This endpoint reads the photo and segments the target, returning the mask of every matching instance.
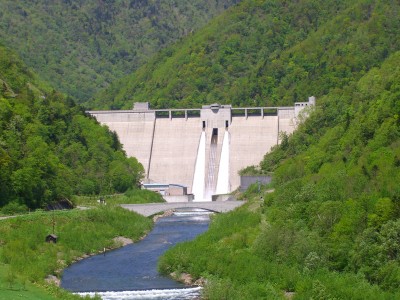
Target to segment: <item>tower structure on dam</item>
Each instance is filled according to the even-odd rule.
[[[195,194],[195,201],[210,201],[213,194],[226,194],[238,188],[240,183],[239,171],[248,166],[258,164],[266,153],[274,146],[280,143],[281,131],[289,134],[294,131],[298,123],[299,116],[304,108],[315,105],[315,97],[310,97],[308,102],[297,102],[294,107],[258,107],[234,108],[229,105],[223,105],[215,104],[204,106],[200,109],[170,109],[154,110],[150,109],[148,103],[135,103],[133,110],[109,111],[89,111],[100,123],[108,126],[111,130],[116,132],[128,156],[134,156],[143,164],[146,176],[145,181],[149,183],[170,184],[179,184],[187,187],[188,192]]]

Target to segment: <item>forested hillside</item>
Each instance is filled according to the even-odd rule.
[[[262,242],[258,249],[267,259],[282,260],[287,259],[290,263],[306,265],[312,252],[312,269],[328,268],[333,271],[342,271],[354,272],[385,290],[399,293],[400,284],[400,218],[400,52],[396,52],[383,63],[381,67],[372,69],[358,81],[353,82],[346,88],[336,90],[320,100],[319,107],[312,116],[285,144],[266,156],[262,164],[264,170],[274,170],[274,184],[276,191],[266,200],[268,217],[271,227],[262,232],[259,238]],[[282,241],[270,246],[268,241],[272,236],[285,235],[292,231],[292,241]],[[299,242],[309,244],[301,253],[296,249]],[[272,258],[272,247],[277,247],[278,257]]]
[[[163,51],[148,63],[130,76],[111,85],[108,89],[97,95],[94,104],[89,104],[96,108],[130,108],[135,101],[150,101],[154,107],[198,107],[202,104],[218,102],[239,106],[244,105],[291,105],[297,100],[305,101],[309,95],[322,96],[337,88],[345,87],[351,80],[357,80],[371,68],[378,65],[399,47],[398,33],[400,30],[399,3],[395,1],[371,1],[367,0],[349,1],[340,0],[286,1],[263,1],[246,0],[215,19],[206,27],[175,45]]]
[[[312,94],[317,96],[317,106],[293,135],[283,138],[282,143],[264,157],[260,165],[261,172],[273,172],[273,183],[259,191],[255,185],[242,196],[250,201],[247,206],[231,214],[214,217],[209,232],[193,242],[180,245],[167,253],[160,262],[160,270],[168,275],[172,272],[189,273],[196,279],[202,277],[208,278],[205,293],[206,299],[400,299],[400,84],[399,3],[394,1],[362,1],[343,2],[342,10],[333,9],[332,18],[320,22],[299,42],[282,50],[271,53],[268,59],[262,60],[249,76],[242,79],[247,82],[237,93],[242,91],[248,104],[254,99],[247,87],[259,87],[265,96],[266,104],[288,104]],[[257,7],[273,3],[283,9],[292,8],[294,13],[303,6],[316,7],[318,1],[303,1],[290,4],[285,1],[259,1]],[[153,82],[160,73],[151,71],[150,67],[137,74]],[[152,90],[133,85],[140,96]],[[329,7],[339,1],[324,1]],[[264,81],[259,86],[257,78]],[[231,99],[239,99],[233,93]]]
[[[400,50],[385,60],[381,67],[373,68],[358,80],[353,81],[343,88],[338,88],[319,99],[317,108],[292,136],[265,157],[261,165],[264,171],[274,171],[272,186],[262,189],[260,194],[256,185],[243,196],[250,200],[248,207],[224,216],[218,216],[213,220],[209,232],[192,243],[180,245],[168,253],[160,262],[160,270],[168,275],[173,271],[190,273],[194,278],[205,277],[209,280],[205,290],[206,299],[400,299],[400,293],[400,74]],[[273,193],[265,192],[270,187],[276,188]]]
[[[57,89],[78,99],[80,103],[87,101],[98,89],[107,87],[110,82],[126,74],[130,73],[160,49],[206,24],[212,18],[240,0],[217,0],[163,1],[159,0],[83,1],[60,0],[54,1],[25,1],[3,0],[0,4],[0,42],[17,52],[26,64]]]
[[[127,159],[116,136],[106,128],[101,126],[93,119],[86,116],[83,110],[70,99],[40,83],[32,72],[20,61],[16,55],[0,46],[0,206],[10,205],[34,208],[40,208],[51,202],[68,198],[73,194],[94,194],[116,192],[123,192],[137,184],[143,173],[143,168],[134,157]]]

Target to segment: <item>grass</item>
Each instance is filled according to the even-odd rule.
[[[118,246],[112,239],[118,236],[124,236],[137,241],[152,228],[152,220],[114,205],[108,205],[87,210],[80,210],[60,211],[48,213],[40,212],[0,221],[0,299],[23,299],[26,295],[27,299],[80,299],[75,296],[61,289],[46,283],[44,279],[49,275],[60,277],[63,269],[78,257],[97,253],[104,248],[113,248]],[[45,243],[46,234],[52,233],[54,223],[55,233],[58,237],[58,242],[54,244]]]
[[[126,204],[131,204],[154,203],[161,203],[165,201],[160,194],[148,190],[136,189],[132,189],[123,194],[106,195],[102,196],[97,195],[91,196],[76,196],[72,199],[75,204],[79,206],[89,206],[91,207],[96,206],[100,206],[100,198],[104,199],[107,205]]]
[[[57,298],[47,293],[45,289],[37,286],[25,280],[22,280],[14,275],[10,273],[10,267],[4,264],[0,264],[0,299],[15,300],[25,299],[34,300],[52,300]]]
[[[308,243],[314,236],[304,236],[308,240],[295,242],[294,247],[283,247],[284,258],[280,259],[279,253],[274,248],[277,243],[281,244],[293,238],[285,238],[286,231],[276,231],[275,236],[267,217],[263,213],[266,209],[260,199],[260,195],[257,188],[253,192],[250,188],[244,196],[250,200],[246,204],[229,213],[215,215],[212,219],[209,230],[192,241],[179,244],[168,250],[160,259],[158,267],[163,274],[170,274],[174,272],[191,274],[194,280],[202,277],[208,280],[202,295],[207,299],[287,299],[288,295],[293,295],[294,299],[400,299],[400,293],[396,291],[390,292],[376,285],[371,284],[363,277],[350,272],[333,272],[323,265],[312,268],[306,268],[295,260],[296,251],[300,252],[307,248]],[[262,190],[264,198],[267,194],[267,190]],[[267,257],[264,252],[272,253]],[[265,235],[266,230],[272,234]]]
[[[0,264],[0,300],[19,300],[23,299],[36,300],[54,300],[58,299],[69,300],[82,300],[82,299],[82,297],[75,295],[53,285],[34,283],[30,282],[22,277],[10,273],[10,265]],[[92,300],[102,300],[98,297],[96,298],[90,298]],[[83,298],[84,299],[90,299],[88,297]]]

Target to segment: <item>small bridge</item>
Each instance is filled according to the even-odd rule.
[[[121,204],[121,208],[122,207],[129,210],[134,211],[146,217],[169,210],[174,210],[180,208],[199,208],[212,211],[221,213],[230,211],[244,204],[244,201],[211,201],[209,202],[187,202],[165,203],[160,203],[138,204]]]

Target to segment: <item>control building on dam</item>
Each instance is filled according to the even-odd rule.
[[[272,147],[280,143],[280,132],[290,134],[295,130],[300,112],[306,107],[315,105],[315,97],[310,97],[308,102],[297,102],[294,107],[258,107],[234,108],[229,105],[214,104],[197,109],[164,109],[154,110],[150,109],[148,103],[135,103],[133,110],[109,111],[89,111],[100,123],[108,126],[111,130],[116,132],[128,156],[136,157],[145,169],[145,182],[163,185],[172,184],[186,187],[187,192],[194,194],[194,201],[210,201],[212,195],[229,193],[239,187],[240,183],[239,171],[248,166],[258,164]]]

